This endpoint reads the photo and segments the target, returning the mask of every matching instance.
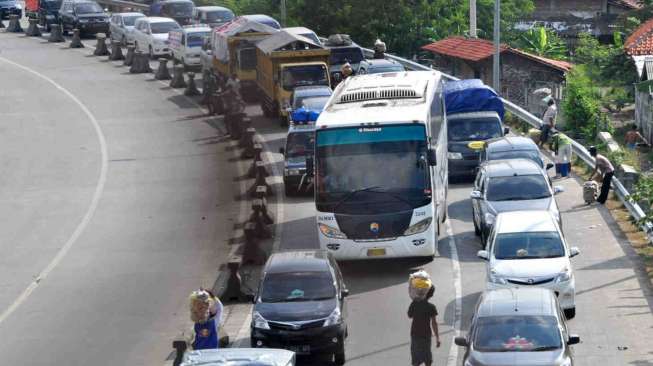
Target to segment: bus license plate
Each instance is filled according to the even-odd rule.
[[[384,256],[386,253],[386,252],[385,248],[375,248],[373,249],[368,249],[367,252],[368,257],[380,256]]]

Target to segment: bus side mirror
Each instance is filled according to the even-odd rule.
[[[310,156],[306,158],[306,174],[309,176],[313,176],[314,174],[314,161],[312,156]]]
[[[437,164],[437,157],[435,149],[429,148],[428,151],[428,162],[430,166],[436,166]]]

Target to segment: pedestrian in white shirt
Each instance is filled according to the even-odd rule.
[[[541,128],[541,132],[539,144],[540,147],[543,147],[544,143],[548,142],[550,131],[555,128],[555,124],[557,115],[557,108],[553,99],[554,98],[550,98],[548,102],[548,106],[542,118],[543,122]]]

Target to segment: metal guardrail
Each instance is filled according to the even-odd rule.
[[[612,188],[631,215],[638,223],[647,216],[637,203],[630,201],[630,194],[619,180],[615,176],[612,180]],[[542,120],[519,106],[509,101],[502,98],[506,108],[512,115],[538,129],[542,124]],[[595,159],[590,155],[588,150],[581,144],[572,139],[573,152],[584,162],[592,168],[595,164]],[[401,64],[409,70],[431,70],[431,68],[412,61],[408,60],[392,55],[386,54],[386,58],[397,62]],[[649,243],[653,243],[653,224],[647,221],[640,225],[641,229],[646,233]],[[366,57],[370,57],[374,54],[373,50],[364,48],[363,50]],[[445,78],[449,80],[459,80],[455,77],[442,72]]]
[[[140,3],[128,1],[118,0],[99,0],[97,1],[99,4],[113,6],[124,8],[129,8],[137,10],[142,10],[144,11],[149,10],[150,6],[147,4]]]

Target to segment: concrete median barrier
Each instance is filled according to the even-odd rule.
[[[263,148],[261,144],[257,143],[255,143],[253,148],[254,152],[254,159],[248,170],[247,175],[248,178],[255,178],[257,173],[257,163],[261,162],[262,164],[262,154]]]
[[[96,36],[97,43],[96,44],[95,49],[93,53],[94,56],[108,56],[109,54],[106,43],[106,34],[102,33],[98,33]]]
[[[110,61],[119,61],[124,60],[124,56],[122,52],[122,48],[121,43],[120,41],[112,41],[111,44],[111,52],[109,58]]]
[[[23,31],[22,27],[21,27],[18,15],[13,14],[9,16],[9,24],[7,28],[6,27],[6,32],[17,33],[22,33]]]
[[[3,22],[1,18],[0,21],[0,29],[4,29],[5,27],[4,23]]]
[[[171,76],[168,70],[168,59],[166,58],[159,58],[159,64],[157,70],[155,74],[155,79],[158,80],[170,80]]]
[[[256,129],[249,127],[251,128],[247,128],[239,141],[239,146],[244,149],[241,154],[241,158],[254,158],[254,144],[256,143],[255,139]]]
[[[227,264],[227,268],[229,269],[229,277],[227,281],[227,285],[224,293],[220,296],[222,300],[227,302],[238,301],[247,301],[247,294],[243,292],[242,281],[240,274],[239,275],[240,268],[243,262],[243,255],[232,255],[229,260]]]
[[[127,48],[127,53],[123,62],[123,65],[126,66],[130,66],[134,63],[133,62],[135,51],[135,46],[133,45],[128,45]]]
[[[50,33],[48,38],[48,42],[55,43],[60,43],[65,42],[65,40],[63,36],[62,28],[60,24],[52,24],[51,27]],[[72,43],[71,45],[72,49],[76,47],[72,47]],[[74,42],[74,37],[73,40]],[[81,45],[81,40],[80,43]]]
[[[85,47],[83,43],[81,42],[80,31],[79,29],[73,29],[73,34],[71,42],[69,46],[71,48],[83,48]],[[54,27],[50,29],[53,33]]]
[[[27,35],[25,36],[34,37],[38,37],[42,36],[42,34],[39,27],[38,26],[38,19],[33,18],[29,18],[29,25],[25,33]]]
[[[257,172],[254,183],[252,185],[248,190],[247,195],[251,198],[265,198],[273,195],[271,188],[268,184],[265,175],[265,170],[257,169]]]
[[[257,238],[262,239],[267,239],[272,238],[272,232],[268,225],[272,224],[272,219],[270,215],[267,211],[267,207],[263,202],[266,198],[258,199],[258,198],[253,200],[251,205],[252,211],[248,221],[249,223],[253,223],[255,227],[255,234]]]
[[[177,89],[181,88],[185,88],[187,85],[184,79],[183,70],[184,72],[184,67],[181,65],[177,65],[173,66],[173,75],[172,79],[170,83],[170,87],[173,88]]]
[[[149,56],[141,51],[134,52],[133,61],[130,67],[129,72],[133,74],[137,74],[148,73],[152,72],[152,71],[149,65]]]
[[[245,224],[244,232],[245,240],[243,249],[242,264],[260,265],[264,265],[267,258],[267,255],[260,245],[261,244],[256,234],[256,224],[249,222]]]
[[[184,95],[189,96],[198,96],[201,94],[200,93],[196,86],[195,79],[195,73],[191,72],[187,73],[188,78],[187,85],[185,90],[184,91]]]
[[[237,113],[229,114],[225,115],[225,123],[228,132],[230,136],[233,140],[240,140],[244,132],[247,128],[251,127],[251,120],[248,116],[247,118],[245,113],[239,112],[241,113]]]

